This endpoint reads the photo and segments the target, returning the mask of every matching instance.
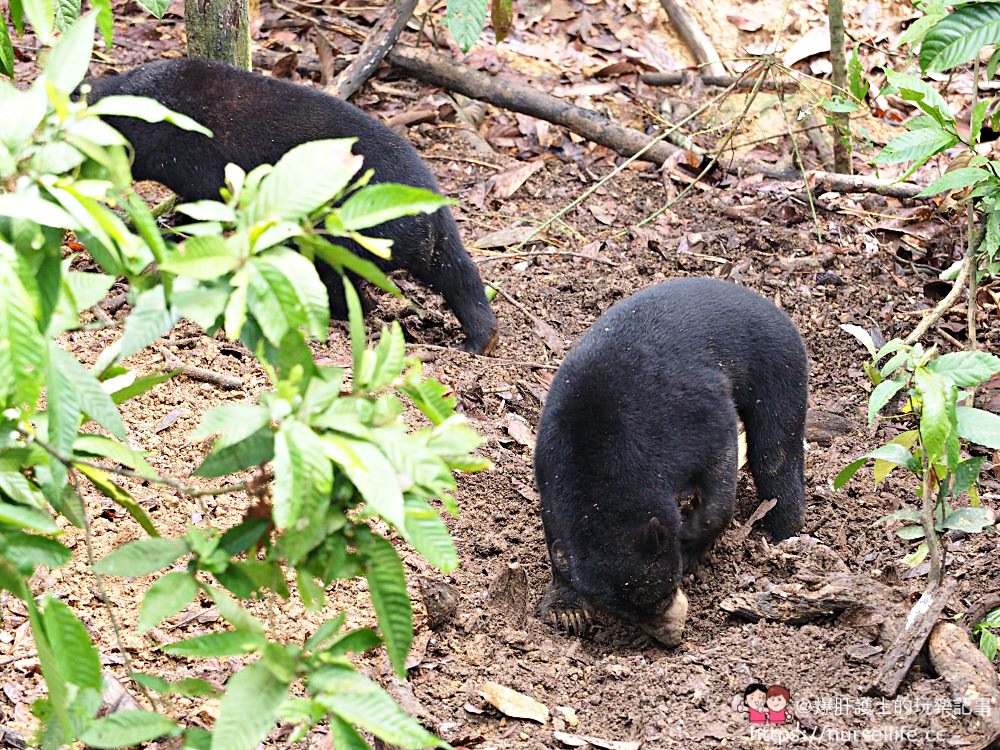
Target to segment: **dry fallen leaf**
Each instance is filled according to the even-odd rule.
[[[820,26],[810,30],[795,42],[786,53],[783,62],[787,66],[791,66],[800,61],[818,54],[830,52],[829,26]]]
[[[737,11],[733,11],[725,15],[728,21],[740,30],[747,32],[754,32],[759,30],[763,25],[759,20],[751,18]]]
[[[472,248],[483,249],[502,247],[507,247],[519,244],[533,233],[536,228],[529,226],[523,226],[521,227],[513,227],[499,230],[483,236],[471,243]]]
[[[530,426],[524,418],[516,414],[508,413],[506,417],[504,425],[507,431],[514,440],[525,447],[532,448],[535,442],[535,436]]]
[[[625,741],[605,740],[591,736],[577,735],[559,731],[558,730],[553,733],[555,738],[567,745],[571,747],[581,747],[588,745],[606,750],[639,750],[642,743],[641,741]]]
[[[524,164],[514,169],[499,173],[487,181],[487,190],[491,188],[497,198],[509,198],[536,172],[543,168],[544,163],[539,159]]]
[[[512,689],[494,682],[485,682],[480,687],[479,694],[488,702],[504,714],[510,717],[528,719],[544,724],[548,721],[549,711],[547,707],[530,697]]]

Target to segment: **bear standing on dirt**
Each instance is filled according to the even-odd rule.
[[[149,123],[133,118],[111,116],[104,118],[125,136],[135,151],[133,175],[136,180],[156,180],[187,200],[218,199],[226,164],[233,162],[248,171],[257,166],[278,161],[290,149],[312,140],[357,137],[354,151],[364,157],[364,167],[376,170],[372,182],[396,182],[440,192],[434,176],[406,140],[352,105],[314,89],[240,70],[227,64],[199,59],[174,59],[145,64],[119,76],[90,79],[89,103],[114,94],[152,97],[170,109],[189,116],[213,132],[213,139],[163,122]],[[404,217],[366,231],[370,235],[394,240],[390,262],[375,257],[348,240],[337,239],[355,253],[376,263],[385,270],[404,269],[443,296],[456,314],[467,337],[466,350],[487,353],[497,344],[497,321],[485,295],[480,273],[464,248],[451,211],[444,206],[433,214]],[[331,294],[331,306],[339,316],[346,310],[339,275],[320,261],[318,269]]]
[[[638,625],[669,647],[680,643],[688,603],[679,585],[685,565],[698,559],[730,523],[734,510],[738,465],[738,416],[747,431],[748,460],[759,498],[778,500],[761,524],[776,541],[798,533],[804,521],[804,431],[807,403],[808,361],[802,338],[787,315],[756,293],[717,279],[683,279],[650,287],[612,306],[580,339],[556,373],[540,420],[535,455],[535,472],[553,577],[540,606],[542,618],[573,632],[583,631],[593,606]],[[683,515],[677,497],[692,494],[696,497],[691,511]]]

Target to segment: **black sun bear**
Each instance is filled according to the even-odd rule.
[[[801,336],[786,314],[756,293],[717,279],[682,279],[650,287],[618,303],[601,316],[572,349],[556,373],[539,424],[534,466],[553,577],[540,605],[542,618],[577,633],[590,621],[591,606],[636,624],[668,646],[680,643],[688,603],[679,585],[686,565],[699,559],[732,520],[738,471],[738,418],[746,425],[749,464],[759,498],[778,500],[761,524],[775,541],[797,534],[804,522],[804,434],[807,405],[808,360]],[[693,495],[692,508],[683,512],[677,499]]]
[[[151,97],[172,110],[187,115],[213,132],[213,139],[163,123],[150,123],[134,118],[110,116],[105,119],[128,139],[134,150],[133,177],[138,180],[156,180],[187,200],[218,199],[226,165],[233,162],[248,171],[262,164],[275,162],[295,146],[318,139],[357,137],[354,151],[364,157],[364,168],[375,169],[373,182],[395,182],[441,192],[433,175],[408,141],[359,109],[339,99],[307,87],[245,71],[223,63],[191,58],[166,60],[143,65],[119,76],[88,79],[90,104],[111,94]],[[485,294],[480,274],[463,246],[455,220],[446,206],[431,214],[404,217],[365,231],[369,235],[393,240],[391,261],[380,260],[348,240],[337,240],[354,252],[378,264],[383,270],[404,269],[444,297],[457,316],[466,335],[466,350],[487,354],[497,343],[497,321]],[[339,276],[321,261],[317,267],[331,294],[332,313],[341,318],[346,310]]]

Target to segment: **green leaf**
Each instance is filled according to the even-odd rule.
[[[274,281],[280,276],[294,293],[292,304],[303,312],[306,323],[306,329],[310,336],[321,341],[326,340],[330,319],[329,301],[326,287],[321,280],[314,264],[298,253],[286,248],[276,248],[254,259],[255,265],[270,283]]]
[[[921,542],[914,551],[903,557],[903,563],[912,568],[917,567],[927,556],[929,549],[925,542]]]
[[[938,375],[924,368],[918,368],[914,374],[914,382],[922,400],[922,406],[920,416],[920,429],[921,441],[931,463],[937,463],[941,460],[947,439],[951,431],[951,425],[948,413],[947,387],[945,381]]]
[[[992,510],[982,507],[970,507],[957,509],[946,515],[940,525],[942,529],[956,529],[968,533],[980,533],[985,527],[993,525],[995,519]]]
[[[103,37],[106,47],[111,48],[113,41],[113,18],[110,0],[91,0],[90,4],[92,9],[96,11],[97,19],[97,25]]]
[[[126,440],[127,434],[119,412],[110,395],[104,391],[96,377],[75,358],[52,341],[49,348],[50,356],[50,369],[61,371],[61,378],[72,383],[80,410],[121,440]]]
[[[896,533],[899,538],[910,541],[924,538],[925,533],[923,527],[919,525],[909,525],[898,529]]]
[[[303,647],[305,651],[310,652],[318,651],[325,647],[330,639],[336,636],[346,621],[346,612],[340,612],[333,618],[324,622],[305,642]]]
[[[90,112],[104,117],[111,116],[119,116],[130,117],[152,123],[166,122],[184,130],[199,133],[211,138],[213,133],[188,116],[172,111],[154,99],[140,96],[119,95],[105,97],[88,108]]]
[[[898,136],[888,143],[875,157],[874,164],[889,164],[905,162],[914,162],[918,166],[934,155],[943,151],[957,143],[957,138],[952,134],[937,128],[925,128],[917,130],[909,131]]]
[[[454,414],[456,399],[451,390],[439,382],[432,380],[421,380],[417,372],[413,378],[408,377],[405,383],[399,388],[420,410],[435,425],[443,423]]]
[[[175,694],[191,697],[213,697],[218,695],[222,692],[216,686],[204,680],[196,678],[185,678],[171,683],[170,691]]]
[[[0,194],[0,216],[25,219],[43,225],[57,228],[74,230],[80,228],[78,222],[67,212],[57,204],[32,195],[13,193]]]
[[[405,537],[427,560],[433,566],[445,572],[454,571],[458,566],[458,558],[455,546],[447,527],[440,518],[438,512],[422,499],[407,496],[405,503],[406,511]]]
[[[58,528],[52,517],[46,512],[25,506],[12,504],[0,501],[0,523],[8,524],[14,527],[47,534],[57,533]]]
[[[905,382],[894,380],[883,380],[872,392],[869,398],[868,411],[868,420],[870,425],[874,423],[876,417],[880,412],[905,385]]]
[[[189,552],[188,543],[182,539],[170,539],[162,537],[156,537],[133,541],[117,549],[97,562],[94,567],[97,572],[106,575],[134,577],[148,575],[160,570],[172,564],[179,558]]]
[[[90,12],[81,17],[59,40],[52,48],[45,66],[45,77],[61,92],[70,93],[77,87],[87,74],[96,30],[96,13]],[[37,26],[34,31],[39,32]]]
[[[296,241],[310,249],[322,260],[335,268],[342,268],[357,274],[380,289],[401,299],[403,298],[402,293],[391,279],[374,263],[369,260],[361,258],[340,245],[334,245],[318,237],[303,237]]]
[[[980,143],[982,126],[984,120],[988,112],[990,102],[987,98],[975,103],[970,116],[970,131],[969,142],[974,148]]]
[[[969,490],[975,485],[978,480],[982,465],[985,461],[985,456],[981,456],[968,459],[960,463],[955,472],[955,478],[952,493],[957,496]]]
[[[167,308],[164,293],[164,287],[160,285],[140,294],[125,323],[119,358],[123,359],[139,351],[170,331],[180,317],[175,311]]]
[[[26,290],[14,272],[13,265],[7,265],[9,259],[0,255],[0,394],[12,394],[17,404],[34,406],[40,393],[45,370],[46,344],[39,331],[37,323],[32,314],[34,306]]]
[[[346,231],[357,231],[377,226],[401,217],[424,213],[431,213],[452,202],[442,196],[432,191],[407,185],[388,183],[381,183],[367,186],[351,195],[338,209],[339,216]]]
[[[35,35],[42,44],[48,46],[52,41],[52,32],[55,16],[53,0],[22,0],[21,4],[24,14],[30,22]],[[72,86],[64,91],[72,91]]]
[[[152,537],[158,537],[159,533],[146,512],[131,496],[126,490],[115,483],[105,471],[89,466],[74,462],[74,468],[86,477],[103,495],[119,505]]]
[[[226,656],[235,656],[252,653],[260,649],[266,644],[266,640],[259,634],[245,631],[226,631],[217,633],[212,633],[161,646],[162,651],[172,655],[205,658],[216,658]]]
[[[1000,449],[1000,416],[980,409],[960,406],[956,407],[957,427],[959,436],[974,443],[993,449]]]
[[[317,694],[316,699],[346,723],[364,729],[390,745],[414,749],[432,746],[446,747],[446,745],[429,733],[399,707],[380,686],[349,668],[338,665],[331,665],[322,668],[309,677],[310,693]]]
[[[97,651],[91,642],[89,634],[83,624],[64,602],[47,595],[44,605],[43,618],[46,633],[54,654],[59,663],[60,672],[66,681],[81,688],[88,688],[98,691],[103,690],[100,659]]]
[[[475,43],[485,27],[487,3],[482,0],[448,0],[447,5],[446,24],[451,35],[463,53],[467,53]]]
[[[903,446],[895,443],[889,443],[853,461],[838,474],[834,481],[834,489],[838,490],[843,487],[864,464],[870,459],[880,459],[905,468],[915,473],[919,472],[920,465],[916,458]]]
[[[851,93],[854,98],[859,101],[863,101],[868,93],[869,87],[869,83],[864,77],[864,72],[858,55],[859,45],[855,45],[848,63],[848,86]]]
[[[328,502],[332,489],[333,475],[331,463],[325,452],[325,443],[312,429],[295,420],[285,420],[275,437],[273,509],[273,521],[279,530],[294,529],[299,526],[302,508]]]
[[[411,604],[407,593],[405,573],[398,555],[389,540],[372,534],[362,546],[359,542],[359,551],[363,560],[370,593],[376,614],[391,661],[398,676],[404,679],[406,672],[405,662],[413,636]]]
[[[200,440],[220,432],[223,445],[237,443],[270,424],[270,415],[268,409],[259,405],[242,402],[224,404],[214,408],[206,414],[198,428],[190,436],[192,440]]]
[[[80,736],[80,740],[90,747],[97,748],[114,748],[129,747],[165,736],[178,736],[182,729],[173,719],[158,713],[144,710],[127,710],[112,713],[92,723]]]
[[[873,525],[877,525],[892,520],[904,520],[916,523],[920,523],[920,512],[911,508],[902,508],[877,520]]]
[[[140,633],[148,631],[165,619],[177,613],[194,600],[198,592],[197,583],[189,573],[174,571],[163,575],[147,590],[141,606],[138,629]]]
[[[30,596],[21,596],[28,610],[31,630],[46,686],[50,706],[52,710],[52,718],[49,722],[48,732],[54,734],[54,741],[68,742],[70,730],[68,711],[70,703],[69,696],[69,686],[61,670],[61,665],[55,654],[41,613],[34,598]],[[21,578],[17,576],[16,581],[21,582]],[[0,570],[3,566],[0,559]]]
[[[258,430],[246,438],[235,443],[219,445],[218,441],[211,452],[194,472],[195,477],[220,477],[265,463],[274,457],[274,435],[269,426]]]
[[[111,275],[93,272],[80,272],[69,270],[62,277],[71,296],[75,311],[81,312],[95,305],[103,299],[115,280]]]
[[[1000,48],[996,48],[992,54],[988,62],[986,69],[986,76],[987,80],[992,80],[996,74],[998,66],[1000,66]]]
[[[147,478],[155,479],[159,476],[139,452],[126,445],[111,440],[99,435],[80,435],[73,444],[74,455],[107,458],[132,469]]]
[[[55,7],[55,26],[58,31],[65,33],[79,17],[81,12],[81,4],[80,0],[56,0]]]
[[[147,9],[158,19],[162,18],[169,7],[169,0],[138,0],[139,4]]]
[[[267,519],[259,518],[249,518],[238,525],[227,530],[219,540],[219,547],[224,550],[231,556],[243,553],[259,542],[269,528],[270,523]]]
[[[1000,7],[992,3],[970,3],[956,8],[936,24],[927,32],[920,49],[919,62],[923,72],[938,72],[947,70],[972,60],[978,55],[982,47],[1000,42]]]
[[[995,634],[989,630],[983,629],[980,633],[980,649],[991,663],[995,658],[1000,644],[1000,638]]]
[[[277,679],[265,665],[259,661],[245,667],[230,678],[226,685],[226,692],[220,703],[219,714],[213,732],[212,750],[249,750],[263,740],[276,722],[279,708],[288,695],[288,683]]]
[[[306,217],[313,211],[338,196],[361,166],[363,157],[350,153],[354,139],[314,140],[291,149],[274,165],[273,171],[262,180],[258,191],[247,211],[249,221],[256,223],[269,219],[281,219],[292,220]]]
[[[873,476],[876,486],[880,484],[891,472],[898,464],[876,458],[873,468]],[[919,436],[919,430],[914,429],[906,431],[896,436],[889,444],[900,445],[910,451]]]
[[[14,53],[6,22],[0,24],[0,73],[13,79],[14,75]]]
[[[1000,371],[1000,357],[984,352],[975,351],[947,353],[928,363],[929,369],[959,387],[972,387],[991,378],[995,374]]]
[[[36,565],[44,565],[52,569],[60,567],[68,562],[72,556],[72,552],[54,539],[24,533],[9,536],[2,554],[8,560],[20,570],[30,575]]]
[[[211,596],[221,616],[233,627],[262,636],[264,632],[264,626],[244,609],[231,597],[220,589],[210,586],[203,587]]]
[[[395,527],[400,528],[405,524],[404,504],[399,479],[392,465],[378,447],[367,442],[342,435],[330,434],[323,437],[326,455],[339,466],[358,490],[371,510],[376,512]]]
[[[144,393],[150,390],[156,386],[172,378],[181,372],[180,368],[167,372],[147,375],[136,378],[131,384],[114,391],[111,395],[114,402],[119,405],[128,400]]]
[[[330,734],[333,746],[338,750],[371,750],[370,746],[360,734],[348,723],[336,716],[331,716],[329,722]]]
[[[925,197],[963,188],[970,186],[991,178],[991,173],[986,169],[975,167],[965,167],[946,172],[943,176],[935,180],[916,197]]]
[[[908,74],[886,69],[886,75],[889,83],[899,89],[899,94],[904,100],[916,103],[919,108],[941,125],[954,122],[954,118],[946,101],[936,88],[918,77]]]
[[[201,280],[213,280],[233,271],[240,259],[234,250],[219,236],[209,235],[189,238],[170,254],[160,266],[160,270],[180,276]]]
[[[202,200],[194,202],[181,204],[176,207],[175,211],[186,215],[197,221],[209,221],[230,224],[236,223],[236,213],[233,207],[216,200]]]

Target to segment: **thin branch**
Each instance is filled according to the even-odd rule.
[[[352,62],[328,88],[329,92],[345,100],[350,98],[371,76],[385,56],[395,43],[411,18],[418,0],[399,0],[387,4],[378,23],[371,31]]]
[[[672,26],[691,52],[699,66],[712,76],[724,76],[726,71],[712,42],[692,17],[683,0],[660,0]]]
[[[186,364],[163,346],[154,346],[164,359],[170,370],[180,369],[182,374],[194,380],[209,383],[225,390],[241,390],[245,386],[241,379],[227,373],[222,373],[207,369]]]
[[[753,86],[752,81],[744,76],[716,75],[701,75],[687,71],[670,71],[668,72],[649,72],[642,75],[640,80],[647,84],[657,86],[665,86],[686,85],[697,80],[704,86],[722,87],[724,88],[735,87],[735,90],[749,89]],[[784,80],[780,81],[766,81],[761,88],[770,91],[793,91],[798,89],[798,83],[794,80]]]

